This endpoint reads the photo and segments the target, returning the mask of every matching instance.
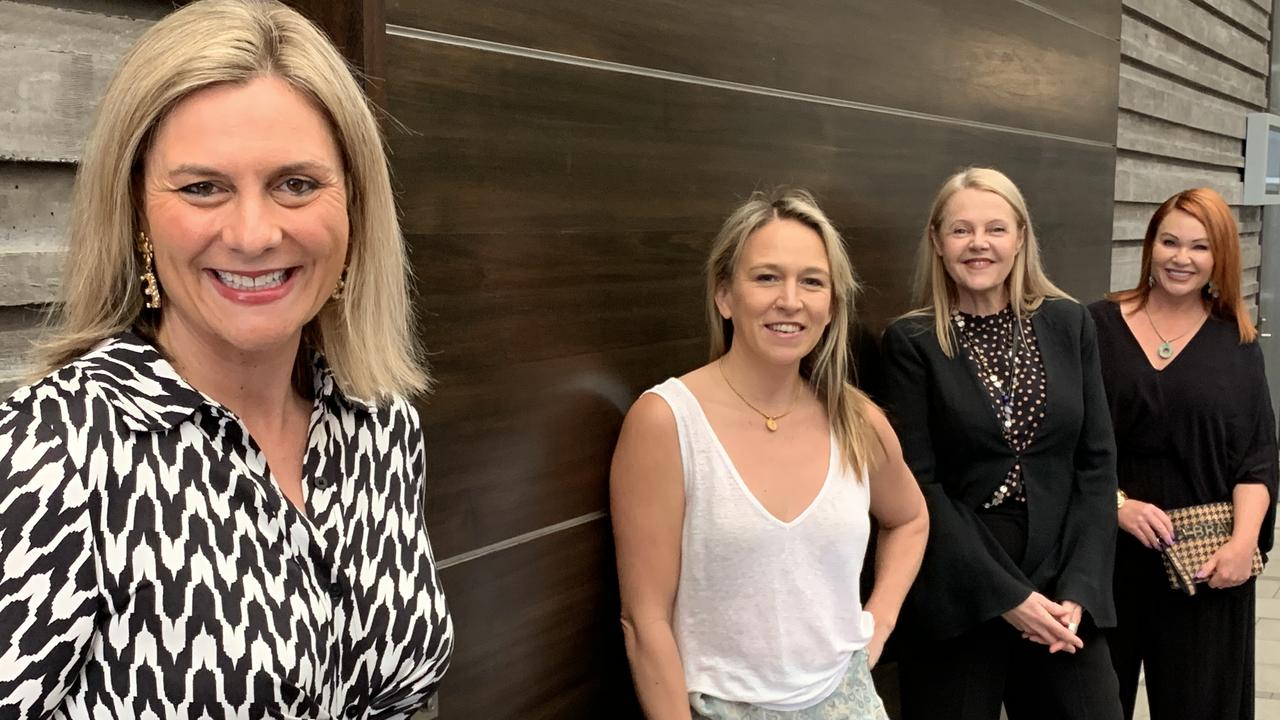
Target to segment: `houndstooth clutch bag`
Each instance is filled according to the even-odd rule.
[[[1174,528],[1174,544],[1164,550],[1163,557],[1166,573],[1172,588],[1181,590],[1190,595],[1196,595],[1196,584],[1205,580],[1195,578],[1195,573],[1221,547],[1230,539],[1233,528],[1233,505],[1229,502],[1219,502],[1171,510],[1167,512]],[[1261,553],[1255,547],[1252,560],[1251,574],[1256,576],[1262,572],[1263,567]]]

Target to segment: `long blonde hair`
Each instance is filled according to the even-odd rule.
[[[848,381],[851,368],[849,345],[850,324],[854,316],[854,299],[859,288],[841,237],[809,192],[801,189],[779,188],[769,192],[755,192],[727,218],[713,244],[706,268],[706,311],[710,334],[710,360],[715,361],[724,355],[732,344],[733,332],[732,321],[721,317],[715,301],[717,290],[730,284],[748,238],[755,232],[776,219],[793,219],[814,230],[823,241],[830,269],[832,286],[832,317],[818,344],[801,362],[800,373],[824,406],[839,448],[843,465],[854,470],[860,476],[875,465],[874,449],[879,447],[878,436],[868,416],[871,400]]]
[[[954,357],[957,341],[950,320],[957,298],[956,285],[936,250],[947,204],[956,192],[966,189],[975,189],[993,193],[1005,200],[1014,212],[1022,245],[1016,255],[1006,283],[1013,312],[1021,320],[1028,318],[1046,298],[1070,298],[1067,294],[1050,281],[1043,268],[1039,246],[1025,201],[1017,186],[1000,171],[989,168],[971,167],[956,173],[946,180],[936,195],[918,247],[914,286],[916,299],[920,306],[906,315],[931,315],[940,347],[947,357]]]
[[[428,391],[430,381],[414,331],[406,252],[395,209],[383,139],[369,104],[345,61],[321,31],[297,12],[274,0],[199,0],[167,16],[147,31],[123,58],[99,106],[77,176],[72,202],[62,302],[47,338],[38,349],[43,374],[74,360],[102,340],[129,328],[154,341],[160,319],[144,308],[140,283],[141,259],[134,248],[142,205],[138,190],[142,166],[157,126],[178,103],[196,91],[219,84],[240,84],[266,74],[279,77],[312,101],[329,122],[345,168],[351,236],[343,297],[327,303],[304,329],[299,364],[311,350],[323,354],[345,394],[384,402],[394,395],[411,395]]]

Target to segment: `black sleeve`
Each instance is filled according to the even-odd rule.
[[[61,438],[25,413],[10,411],[0,414],[0,717],[43,718],[52,714],[79,675],[95,631],[99,596],[90,522],[90,492],[69,458]]]
[[[1275,419],[1265,371],[1263,354],[1256,341],[1245,346],[1248,357],[1248,379],[1242,378],[1239,387],[1247,388],[1247,394],[1240,399],[1247,404],[1248,427],[1252,431],[1242,436],[1247,438],[1241,461],[1232,478],[1232,486],[1243,483],[1263,484],[1270,492],[1271,502],[1258,537],[1258,547],[1264,553],[1269,552],[1273,544],[1277,493],[1278,457]]]
[[[1074,480],[1067,512],[1062,545],[1062,567],[1056,586],[1057,600],[1071,600],[1083,606],[1100,626],[1107,627],[1115,624],[1111,589],[1117,528],[1116,499],[1117,484],[1115,443],[1110,414],[1102,378],[1096,330],[1091,316],[1081,308],[1079,330],[1083,415],[1083,423],[1074,456]]]
[[[929,538],[918,579],[908,598],[912,620],[923,625],[915,630],[936,638],[951,637],[1019,605],[1035,588],[1007,555],[972,509],[949,496],[939,481],[931,426],[929,394],[932,381],[927,362],[909,334],[912,330],[900,321],[886,331],[883,346],[884,379],[883,394],[887,412],[901,443],[905,459],[916,478],[926,500],[930,521]]]

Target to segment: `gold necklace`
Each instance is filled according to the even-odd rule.
[[[762,416],[765,420],[765,427],[771,432],[776,432],[778,428],[777,420],[782,418],[791,413],[794,409],[800,393],[800,386],[798,385],[789,409],[782,413],[777,415],[770,415],[761,410],[754,405],[741,393],[737,390],[729,380],[723,368],[722,359],[717,361],[717,365],[724,380],[731,391],[745,404],[752,410]]]

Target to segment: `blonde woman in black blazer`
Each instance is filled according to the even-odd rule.
[[[923,565],[898,628],[907,639],[899,662],[905,720],[996,720],[1003,703],[1011,720],[1065,718],[1119,719],[1118,687],[1104,638],[1096,629],[1115,624],[1110,579],[1115,539],[1115,454],[1092,322],[1086,310],[1051,283],[1043,273],[1035,236],[1020,191],[996,170],[972,168],[949,178],[937,196],[922,242],[917,278],[923,307],[892,323],[884,337],[885,383],[882,395],[908,461],[926,496],[932,525]]]

